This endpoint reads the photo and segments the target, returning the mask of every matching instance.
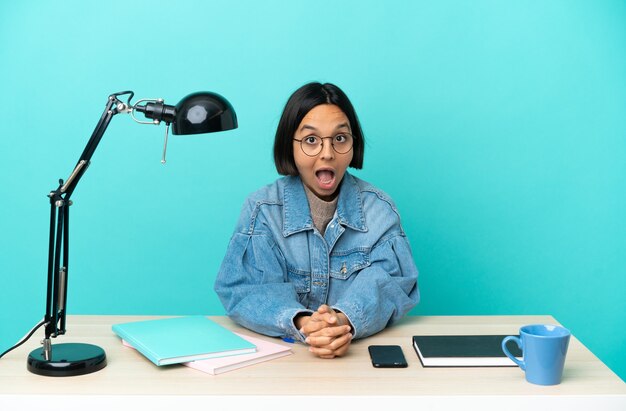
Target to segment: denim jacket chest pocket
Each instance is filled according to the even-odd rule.
[[[365,248],[355,248],[357,249],[345,250],[338,250],[331,253],[330,258],[330,276],[337,279],[344,280],[348,279],[352,274],[370,265],[370,250]]]

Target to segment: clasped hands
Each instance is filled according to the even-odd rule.
[[[318,357],[328,359],[344,355],[347,351],[352,340],[352,328],[348,319],[343,313],[334,311],[332,308],[325,304],[320,306],[316,312],[309,316],[298,317],[296,325],[306,337],[305,341],[309,346],[309,351]]]

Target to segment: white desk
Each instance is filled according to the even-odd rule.
[[[154,316],[68,316],[68,334],[52,342],[82,342],[104,347],[109,365],[101,371],[83,376],[55,378],[39,376],[26,371],[26,360],[28,353],[39,346],[40,335],[34,335],[29,342],[0,359],[0,411],[23,408],[28,405],[40,406],[52,398],[63,409],[121,409],[139,408],[148,410],[177,408],[184,409],[211,409],[217,405],[232,406],[236,401],[260,409],[321,409],[328,411],[343,408],[354,410],[363,409],[361,403],[386,408],[411,404],[420,409],[476,408],[485,409],[520,409],[549,407],[555,409],[612,409],[626,410],[626,384],[573,336],[570,342],[562,384],[554,386],[538,386],[527,383],[521,370],[515,367],[487,368],[422,368],[411,344],[411,335],[419,334],[516,334],[521,325],[535,323],[558,324],[551,316],[448,316],[408,317],[389,329],[367,339],[354,341],[346,357],[328,360],[313,357],[302,344],[293,344],[293,355],[214,376],[180,365],[157,367],[134,350],[122,346],[119,339],[110,329],[114,323],[159,318]],[[367,350],[369,344],[396,344],[401,346],[409,364],[407,369],[377,369],[372,367]],[[210,317],[234,331],[255,335],[224,317]]]

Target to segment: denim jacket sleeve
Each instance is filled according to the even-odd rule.
[[[303,312],[312,312],[299,303],[293,284],[285,281],[284,276],[286,269],[285,261],[270,235],[264,234],[253,234],[236,232],[232,237],[217,277],[214,288],[226,310],[229,317],[243,326],[259,333],[271,336],[285,336],[302,341],[304,336],[295,328],[293,320],[296,315]]]
[[[378,244],[371,252],[371,264],[360,272],[340,299],[333,306],[341,311],[348,317],[354,328],[354,339],[363,338],[376,333],[398,320],[408,313],[419,301],[419,290],[417,282],[418,272],[414,262],[408,241],[404,235],[398,234]]]

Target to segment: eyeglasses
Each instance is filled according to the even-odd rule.
[[[305,155],[313,157],[318,155],[322,151],[323,145],[323,140],[327,139],[331,139],[331,144],[334,151],[339,154],[344,154],[350,151],[353,146],[353,138],[352,134],[346,133],[339,133],[335,135],[327,137],[321,137],[314,135],[309,135],[300,139],[292,139],[295,141],[299,142],[302,150]]]

